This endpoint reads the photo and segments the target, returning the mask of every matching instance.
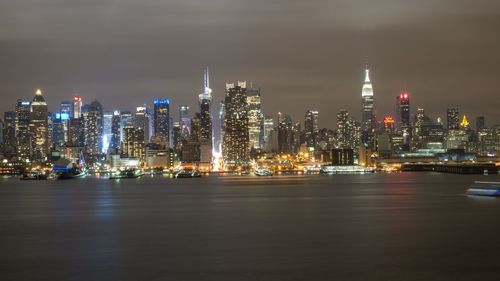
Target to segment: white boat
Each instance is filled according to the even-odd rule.
[[[254,175],[261,176],[272,176],[273,174],[271,170],[267,169],[255,169],[254,173],[256,174]]]
[[[500,197],[500,182],[493,182],[475,181],[469,188],[466,192],[467,195],[488,196],[491,196]]]

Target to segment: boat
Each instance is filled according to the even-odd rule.
[[[126,169],[118,171],[112,174],[109,178],[109,179],[113,179],[132,178],[136,178],[140,177],[144,175],[144,173],[141,169],[135,168],[128,168],[130,169]]]
[[[197,170],[181,170],[175,174],[175,178],[192,178],[201,177],[201,173]]]
[[[254,175],[261,176],[272,176],[273,174],[271,170],[267,169],[255,169],[254,173],[256,174]]]
[[[475,181],[469,188],[466,192],[466,195],[489,196],[500,197],[500,182],[493,182]]]
[[[364,167],[356,165],[325,165],[321,167],[320,172],[322,174],[330,174],[328,175],[337,174],[353,174],[360,173],[358,174],[369,173],[374,173],[375,171],[373,168],[369,167]]]
[[[23,173],[21,177],[19,178],[22,180],[46,180],[48,177],[48,175],[39,171],[30,171],[32,172]]]
[[[62,180],[69,179],[79,178],[84,176],[87,175],[86,171],[82,169],[76,168],[68,168],[70,169],[62,170],[58,170],[56,173],[56,179]]]

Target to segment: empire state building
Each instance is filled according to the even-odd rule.
[[[361,140],[364,145],[368,147],[373,147],[373,131],[375,126],[374,103],[374,97],[373,88],[370,79],[369,75],[370,73],[369,69],[365,69],[365,80],[362,89],[362,133]]]

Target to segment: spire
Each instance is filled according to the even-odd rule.
[[[367,69],[369,68],[365,69],[365,83],[370,83],[369,73],[369,69]]]
[[[36,95],[41,96],[42,94],[41,90],[39,89],[36,90]]]
[[[461,126],[462,127],[467,128],[469,125],[469,123],[467,119],[466,115],[464,115],[462,120],[460,124]]]
[[[212,100],[211,99],[211,95],[212,91],[209,86],[210,85],[209,80],[209,70],[207,66],[204,71],[203,78],[203,90],[202,92],[199,96],[200,102],[204,99]]]

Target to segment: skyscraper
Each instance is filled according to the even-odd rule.
[[[149,108],[144,105],[140,107],[136,107],[136,112],[134,118],[134,126],[137,127],[142,128],[144,133],[144,143],[149,143],[150,137],[149,125],[150,123],[150,112]]]
[[[18,157],[22,160],[31,160],[31,138],[29,130],[29,127],[31,111],[30,102],[25,100],[18,100],[17,103],[16,109],[15,132],[17,153]]]
[[[477,117],[476,118],[476,131],[478,131],[482,130],[486,128],[485,121],[485,117],[483,116],[479,116]]]
[[[13,156],[16,152],[16,112],[14,111],[9,111],[4,113],[3,138],[3,150],[4,156],[9,157]]]
[[[225,104],[224,115],[224,125],[225,129],[222,149],[222,153],[225,165],[230,169],[247,165],[249,161],[249,139],[248,116],[248,110],[246,89],[246,82],[240,82],[239,80],[237,84],[231,83],[226,84]]]
[[[94,156],[102,153],[103,141],[103,109],[101,104],[95,99],[88,107],[88,111],[83,114],[84,118],[85,130],[85,148],[88,155]]]
[[[338,148],[347,148],[356,149],[359,145],[359,123],[355,122],[352,118],[350,118],[347,110],[341,110],[337,115],[337,133],[338,137],[337,144]]]
[[[263,142],[263,135],[262,131],[263,127],[263,115],[261,109],[261,93],[260,89],[252,88],[248,88],[247,91],[248,116],[249,120],[249,142],[250,148],[258,149],[262,148]]]
[[[48,111],[47,104],[44,98],[40,89],[38,89],[31,103],[30,125],[29,124],[32,141],[32,155],[34,159],[40,161],[45,160],[48,154],[49,145],[48,138]]]
[[[270,116],[265,116],[264,120],[263,131],[263,138],[264,144],[268,144],[270,140],[271,134],[271,133],[274,129],[274,122],[272,117]]]
[[[447,129],[450,130],[455,130],[460,128],[460,121],[459,112],[458,108],[448,108],[447,111]]]
[[[122,147],[122,154],[127,157],[131,157],[138,158],[143,160],[144,156],[144,151],[145,147],[144,140],[144,131],[142,127],[137,127],[128,125],[124,127],[124,139]]]
[[[213,143],[212,137],[213,133],[212,122],[211,108],[212,96],[211,97],[212,90],[209,86],[209,73],[208,68],[204,71],[203,88],[203,92],[199,96],[200,113],[201,123],[200,144],[206,144],[212,147]]]
[[[374,109],[374,93],[372,85],[370,79],[369,75],[370,73],[369,69],[365,69],[365,79],[362,88],[362,137],[362,141],[364,145],[369,147],[373,147],[373,134],[375,127],[376,122],[375,118]]]
[[[107,153],[110,146],[112,135],[112,124],[113,112],[107,111],[103,113],[103,151],[101,152]]]
[[[170,101],[166,98],[160,99],[162,98],[155,98],[153,102],[154,106],[153,118],[154,138],[154,142],[163,145],[167,147],[169,146],[170,132],[169,124],[170,122],[170,112],[169,107]]]
[[[82,114],[82,98],[79,96],[74,96],[73,99],[73,118],[77,119],[81,118]]]
[[[411,132],[410,109],[410,96],[408,92],[403,92],[396,97],[397,101],[397,106],[396,110],[397,110],[396,119],[398,126],[398,128],[402,135],[403,139],[403,143],[402,147],[401,147],[403,151],[408,151],[410,147]]]
[[[120,112],[115,110],[112,117],[111,124],[111,136],[109,148],[112,154],[119,154],[119,150],[121,146],[121,116]]]
[[[294,153],[294,128],[293,124],[292,119],[289,115],[283,115],[279,112],[278,134],[278,152],[285,154]]]
[[[318,111],[312,110],[308,110],[305,115],[304,124],[304,128],[306,145],[309,147],[316,147],[317,143],[317,138],[319,130],[318,121],[318,115],[319,115]]]

